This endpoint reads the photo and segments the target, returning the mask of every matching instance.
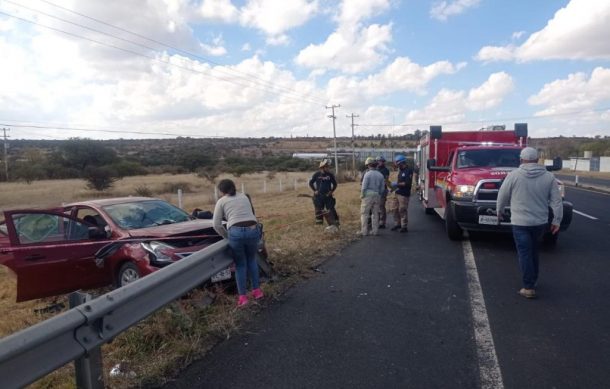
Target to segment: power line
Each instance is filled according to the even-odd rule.
[[[544,115],[535,115],[515,117],[505,118],[499,118],[491,120],[486,119],[466,121],[447,122],[442,125],[472,124],[477,123],[507,122],[519,120],[534,119],[542,119],[550,117],[556,117],[576,115],[610,110],[609,106],[604,108],[591,109]],[[422,122],[417,123],[389,124],[369,124],[371,123],[358,124],[355,126],[380,127],[415,127],[424,126],[431,123]]]
[[[226,66],[226,65],[216,62],[208,58],[183,49],[177,47],[151,38],[143,35],[109,23],[82,13],[73,10],[45,0],[38,0],[44,3],[98,23],[118,30],[160,45],[164,47],[169,48],[184,54],[218,66]],[[234,73],[243,74],[239,78],[251,79],[255,79],[271,87],[281,89],[300,97],[307,97],[309,96],[301,94],[293,89],[279,85],[274,84],[255,75],[250,73],[240,71],[236,69],[230,70]],[[11,0],[5,0],[12,3],[14,3]],[[229,71],[224,72],[233,75]]]
[[[240,86],[246,87],[250,87],[261,90],[263,87],[265,91],[283,94],[287,97],[299,102],[307,102],[317,105],[324,105],[321,101],[310,100],[302,95],[297,96],[288,94],[289,92],[282,92],[272,89],[276,86],[266,86],[251,80],[244,80],[255,83],[254,85],[241,83],[233,80],[217,76],[210,74],[184,66],[173,63],[168,60],[164,60],[111,44],[94,39],[78,35],[70,32],[46,25],[27,19],[1,11],[1,14],[29,23],[80,39],[85,40],[104,46],[123,51],[128,53],[172,66],[195,73],[196,73]],[[153,51],[157,49],[142,44],[101,31],[73,22],[18,4],[14,3],[9,0],[4,0],[6,1],[49,17],[92,31]],[[215,70],[227,74],[227,71],[220,69]],[[258,85],[260,88],[256,88]],[[244,79],[244,77],[239,78]]]
[[[183,135],[174,133],[156,132],[135,131],[123,130],[98,129],[88,128],[78,128],[74,127],[54,126],[36,125],[26,124],[6,124],[0,123],[0,126],[8,126],[20,128],[43,129],[51,129],[69,131],[92,132],[114,133],[129,134],[156,135],[160,135],[176,137],[204,138],[216,138],[223,139],[228,137],[216,136],[205,136],[205,137],[189,135]]]

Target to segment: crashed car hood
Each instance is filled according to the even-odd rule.
[[[140,229],[128,230],[131,237],[165,237],[181,235],[186,235],[190,233],[199,233],[205,229],[212,228],[213,224],[212,220],[202,219],[196,219],[196,220],[150,227]],[[213,233],[217,236],[216,232]]]

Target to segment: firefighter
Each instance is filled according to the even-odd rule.
[[[339,225],[339,219],[335,209],[336,201],[333,196],[333,194],[337,186],[337,183],[335,177],[330,171],[331,160],[325,159],[319,163],[319,171],[313,174],[309,182],[309,186],[313,191],[313,202],[315,210],[315,216],[316,224],[323,224],[323,220],[326,219],[328,225]]]
[[[386,229],[386,218],[387,214],[386,207],[386,203],[389,190],[389,181],[390,171],[385,165],[386,160],[383,156],[379,156],[377,159],[378,164],[377,169],[384,177],[384,190],[382,194],[380,200],[379,211],[379,229]]]
[[[407,226],[408,220],[408,205],[411,192],[414,170],[408,166],[406,157],[402,155],[395,156],[395,165],[399,168],[397,182],[393,186],[395,189],[395,200],[397,203],[394,209],[394,216],[395,226],[390,230],[406,233],[408,230]]]

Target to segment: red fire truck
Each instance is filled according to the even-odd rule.
[[[506,130],[504,126],[494,126],[475,131],[442,132],[442,126],[431,126],[429,133],[422,138],[418,147],[417,157],[420,168],[419,181],[420,199],[427,214],[437,213],[444,219],[447,233],[450,239],[457,240],[462,238],[463,230],[484,231],[510,231],[510,209],[503,210],[504,221],[498,225],[496,211],[497,195],[502,182],[508,173],[520,165],[520,152],[527,144],[527,123],[517,123],[513,130]],[[567,229],[572,219],[572,204],[564,200],[563,205],[564,213],[561,230]],[[555,243],[559,234],[546,233],[543,239],[550,243]],[[547,166],[548,170],[561,170],[561,159],[555,159],[553,166]],[[558,181],[563,198],[564,190],[562,183]],[[548,220],[552,220],[552,211]]]

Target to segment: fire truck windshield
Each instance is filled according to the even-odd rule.
[[[519,154],[520,156],[520,149],[484,149],[482,150],[463,150],[458,152],[457,161],[457,168],[490,167],[518,167],[520,163]]]

